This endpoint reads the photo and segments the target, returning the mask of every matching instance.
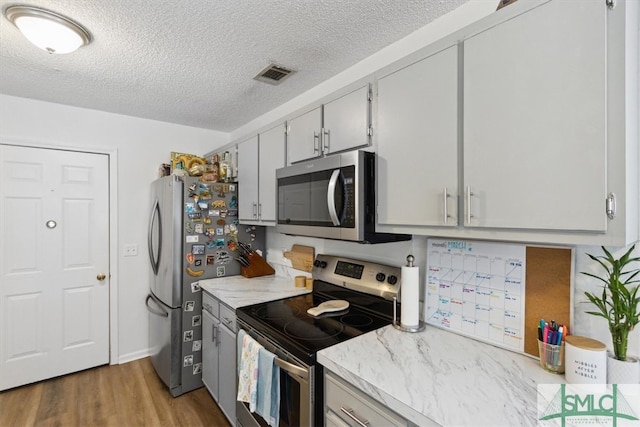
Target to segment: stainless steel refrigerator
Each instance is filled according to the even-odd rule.
[[[153,181],[151,188],[152,202],[148,232],[148,249],[150,265],[150,291],[146,299],[146,305],[149,312],[149,342],[153,366],[174,397],[201,387],[202,357],[202,297],[198,280],[240,274],[242,265],[236,261],[238,242],[250,244],[253,249],[264,250],[264,227],[238,225],[238,211],[239,195],[237,183],[213,183],[201,182],[197,177],[178,177],[173,175]]]

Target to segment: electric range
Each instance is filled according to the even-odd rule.
[[[397,297],[401,276],[401,268],[338,256],[319,254],[315,260],[312,272],[313,282],[313,293],[242,307],[236,310],[239,328],[244,330],[266,348],[277,356],[275,364],[281,367],[282,389],[280,426],[293,425],[323,425],[323,387],[322,368],[315,360],[318,351],[360,335],[391,324],[393,319],[393,298]],[[345,300],[350,305],[344,310],[313,316],[306,312],[310,309],[330,300]],[[250,413],[245,405],[238,402],[238,423],[243,426],[262,426],[267,424],[258,415]]]

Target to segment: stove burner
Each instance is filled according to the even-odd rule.
[[[292,307],[284,304],[279,304],[277,305],[264,305],[256,309],[254,313],[256,317],[264,319],[278,319],[287,318],[291,316],[298,316],[301,312],[300,308],[296,306]]]
[[[300,339],[313,341],[314,340],[325,340],[339,335],[344,329],[344,325],[337,321],[327,318],[325,319],[316,319],[313,326],[301,319],[295,319],[288,323],[284,327],[284,331],[289,337]]]
[[[343,324],[354,327],[359,328],[365,327],[373,323],[373,319],[368,316],[360,314],[348,314],[341,317],[340,320]]]

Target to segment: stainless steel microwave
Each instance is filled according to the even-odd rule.
[[[276,170],[277,188],[277,231],[287,234],[372,243],[380,243],[412,239],[410,235],[375,232],[376,192],[376,183],[375,178],[376,162],[375,153],[363,151],[351,151],[305,162]]]

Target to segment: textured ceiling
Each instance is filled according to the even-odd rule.
[[[93,35],[93,43],[69,55],[50,55],[32,46],[4,16],[0,17],[0,93],[228,132],[267,112],[333,76],[469,0],[23,0],[14,1],[0,0],[1,9],[16,3],[42,7],[70,17],[85,26]],[[254,76],[272,61],[298,70],[278,87],[252,80]]]

